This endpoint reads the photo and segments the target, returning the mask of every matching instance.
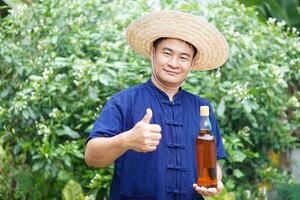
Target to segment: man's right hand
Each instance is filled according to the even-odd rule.
[[[126,136],[126,146],[130,149],[132,149],[139,152],[148,152],[156,150],[157,147],[161,138],[161,129],[160,125],[156,124],[150,124],[150,121],[153,115],[152,110],[148,108],[145,115],[142,120],[137,123],[136,124],[128,133]]]

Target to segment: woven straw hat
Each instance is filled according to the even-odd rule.
[[[178,11],[160,11],[158,12],[153,12],[138,19],[129,25],[126,34],[128,44],[134,51],[148,58],[151,56],[151,48],[155,40],[162,37],[175,38],[186,41],[195,46],[197,53],[195,58],[195,62],[192,69],[195,70],[209,70],[214,69],[224,64],[228,57],[229,51],[228,45],[222,34],[213,26],[203,19],[191,14]]]

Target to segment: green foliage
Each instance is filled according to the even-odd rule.
[[[238,1],[248,6],[255,6],[257,9],[259,13],[261,18],[265,19],[271,17],[275,18],[279,21],[284,21],[286,22],[288,26],[293,27],[300,29],[300,14],[299,10],[300,6],[300,1],[298,0],[254,0],[250,1],[244,0],[240,0]]]
[[[289,185],[285,184],[281,184],[278,191],[278,195],[276,199],[281,200],[295,200],[299,199],[300,193],[300,184],[293,184]]]
[[[84,146],[85,140],[104,104],[110,96],[121,89],[143,81],[149,72],[145,61],[140,62],[134,61],[133,54],[125,45],[124,31],[132,18],[139,15],[146,9],[145,4],[141,1],[132,6],[132,2],[120,2],[108,3],[104,1],[58,1],[42,1],[31,6],[21,5],[15,10],[1,23],[0,48],[0,98],[0,145],[2,150],[1,163],[1,174],[0,199],[7,199],[15,198],[38,199],[44,198],[48,199],[59,198],[62,190],[69,180],[73,180],[81,184],[87,195],[94,195],[96,185],[88,188],[90,180],[102,171],[88,168],[83,159]],[[28,191],[27,185],[35,186]],[[131,69],[127,70],[130,62]],[[98,185],[98,190],[103,187]],[[107,183],[104,189],[108,189]]]
[[[132,52],[126,44],[125,31],[128,24],[142,14],[151,10],[145,0],[133,1],[114,1],[94,0],[80,1],[55,0],[35,2],[32,6],[20,5],[0,23],[0,173],[0,199],[68,199],[75,194],[81,194],[90,199],[102,199],[108,196],[109,184],[113,171],[112,165],[105,169],[94,169],[86,166],[83,159],[84,146],[86,138],[107,99],[116,92],[147,80],[150,74],[150,62]],[[217,114],[219,124],[223,134],[225,147],[229,158],[223,161],[225,190],[223,195],[229,199],[252,199],[266,196],[265,190],[282,183],[290,183],[288,174],[273,164],[268,156],[269,151],[280,152],[293,148],[295,143],[292,133],[300,123],[299,99],[300,77],[300,40],[295,30],[284,30],[282,24],[270,20],[267,24],[259,22],[254,9],[244,7],[232,0],[226,0],[205,8],[193,1],[161,1],[161,8],[178,9],[204,16],[224,34],[230,45],[230,59],[221,69],[205,72],[193,72],[184,87],[194,93],[211,100]]]

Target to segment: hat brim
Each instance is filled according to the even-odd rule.
[[[154,12],[147,15],[143,16],[132,23],[128,26],[126,34],[128,44],[134,51],[148,58],[151,56],[151,47],[156,39],[164,37],[180,39],[186,41],[195,46],[197,53],[195,57],[195,61],[193,66],[193,70],[210,70],[222,66],[228,58],[229,52],[228,45],[223,35],[213,26],[203,19],[191,14],[178,11],[161,11],[159,12]]]

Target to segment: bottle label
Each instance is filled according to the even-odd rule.
[[[207,134],[200,136],[197,137],[203,140],[212,140],[215,138],[211,135]]]

